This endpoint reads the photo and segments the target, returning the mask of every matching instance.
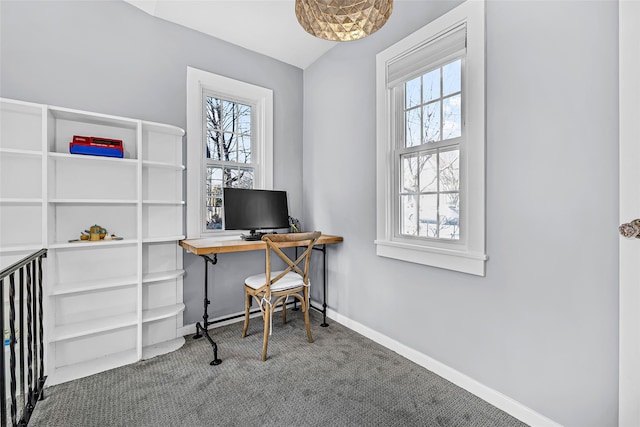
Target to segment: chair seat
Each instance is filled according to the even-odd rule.
[[[303,286],[303,278],[297,273],[290,271],[286,275],[271,286],[271,292],[277,292]],[[266,281],[266,275],[263,273],[248,277],[245,281],[246,285],[254,289],[258,289],[264,285]],[[278,276],[283,270],[278,271],[271,271],[271,277],[272,279]]]

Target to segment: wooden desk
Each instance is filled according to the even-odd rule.
[[[266,243],[261,240],[257,241],[233,240],[221,240],[217,238],[193,238],[179,241],[179,245],[188,251],[201,257],[205,262],[204,291],[204,304],[203,323],[197,322],[195,339],[205,336],[213,348],[214,358],[209,365],[217,365],[223,361],[217,357],[217,345],[208,334],[208,326],[217,322],[213,321],[208,321],[208,306],[211,302],[208,298],[208,264],[214,265],[217,264],[217,254],[222,253],[230,253],[261,250],[266,250]],[[323,318],[322,327],[327,327],[326,316],[327,307],[326,300],[326,290],[327,286],[326,271],[326,245],[338,243],[343,241],[342,236],[326,235],[322,234],[313,249],[322,251],[323,257],[323,300],[322,309],[316,307],[310,304],[310,307],[323,313]],[[304,246],[299,242],[291,242],[285,246],[291,247]]]
[[[181,240],[178,244],[191,253],[198,255],[203,255],[261,250],[265,250],[267,244],[261,240],[257,241],[233,240],[221,240],[217,238],[196,238]],[[323,233],[317,242],[317,245],[322,245],[343,242],[342,236],[324,235]],[[297,242],[290,242],[287,247],[303,246]]]

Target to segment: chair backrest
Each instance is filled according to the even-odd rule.
[[[313,247],[321,235],[319,231],[310,232],[281,234],[268,234],[263,236],[262,239],[266,244],[266,283],[272,285],[291,271],[298,273],[303,277],[304,284],[308,285],[309,281],[308,276],[309,270],[310,258]],[[287,264],[287,268],[274,278],[271,278],[271,251],[276,254]],[[281,250],[286,247],[304,247],[305,249],[301,255],[294,259]],[[270,288],[266,292],[270,295]],[[305,242],[304,246],[300,242]],[[302,269],[299,264],[303,264]]]

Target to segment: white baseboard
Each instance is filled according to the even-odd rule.
[[[561,427],[561,425],[501,393],[488,387],[460,372],[430,357],[363,325],[328,308],[327,314],[329,318],[387,348],[423,367],[471,393],[525,423],[532,426],[551,427]]]

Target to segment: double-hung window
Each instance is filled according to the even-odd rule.
[[[394,92],[399,98],[397,103],[403,107],[398,109],[396,120],[403,128],[404,138],[400,138],[401,145],[395,146],[394,159],[398,161],[399,170],[398,195],[397,199],[399,219],[398,235],[406,237],[422,237],[449,240],[459,240],[460,181],[459,183],[460,145],[462,140],[461,89],[461,71],[463,58],[457,58],[401,84]]]
[[[377,200],[377,255],[484,276],[485,251],[484,244],[485,186],[484,182],[485,144],[484,117],[484,3],[477,1],[468,1],[377,55],[377,157],[378,161]]]
[[[271,90],[188,67],[187,76],[187,235],[191,237],[224,234],[223,209],[223,187],[272,189],[272,132],[273,103]]]
[[[205,91],[203,96],[205,114],[204,121],[205,174],[205,216],[204,220],[206,230],[221,230],[223,226],[222,216],[223,196],[222,191],[223,187],[254,188],[254,176],[257,165],[252,162],[252,120],[253,106],[232,100],[224,99],[219,95]]]

